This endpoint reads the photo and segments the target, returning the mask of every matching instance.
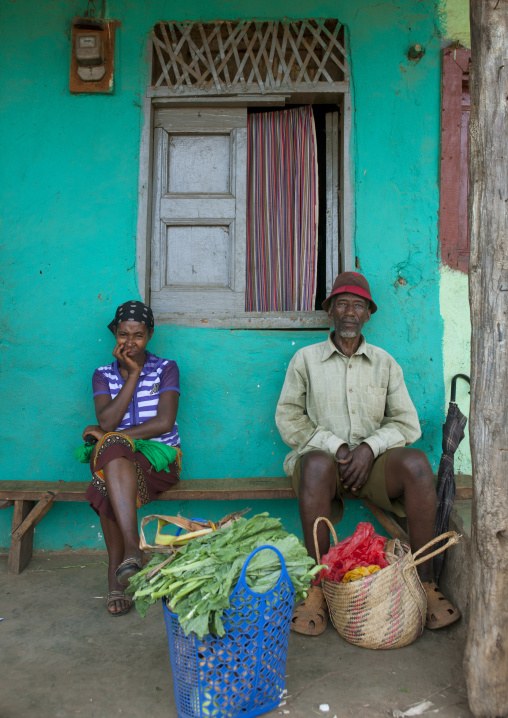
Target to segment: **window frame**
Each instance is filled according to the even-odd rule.
[[[351,93],[347,87],[341,92],[325,94],[320,93],[304,95],[270,94],[263,95],[209,96],[205,98],[196,96],[182,98],[154,97],[148,85],[143,102],[143,125],[141,136],[139,164],[138,211],[136,243],[136,263],[139,293],[144,302],[150,303],[152,202],[154,147],[154,121],[156,108],[208,107],[233,106],[239,107],[272,106],[301,103],[316,104],[325,102],[337,104],[340,109],[339,119],[340,141],[342,160],[339,164],[339,210],[337,247],[327,247],[327,264],[337,261],[336,270],[347,271],[354,270],[354,203],[353,199],[354,169],[351,160],[351,149],[353,145],[352,105]],[[208,313],[205,308],[202,312],[156,312],[155,317],[157,326],[167,324],[195,327],[249,329],[307,329],[329,327],[329,321],[325,312],[320,310],[308,312],[234,312]],[[327,270],[327,288],[331,288],[335,273]],[[150,39],[146,45],[150,64],[153,56],[152,43]],[[327,192],[331,191],[327,184]]]

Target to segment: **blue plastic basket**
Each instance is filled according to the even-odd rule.
[[[168,639],[177,711],[179,718],[250,718],[268,712],[279,705],[285,685],[285,668],[291,619],[294,603],[294,589],[286,569],[283,557],[275,547],[267,545],[255,549],[246,560],[239,580],[231,596],[229,608],[225,611],[223,620],[226,633],[222,638],[211,634],[200,639],[193,633],[186,636],[178,621],[177,615],[171,612],[163,601],[163,607]],[[252,592],[245,580],[247,565],[254,555],[264,549],[272,549],[281,560],[281,573],[275,588],[263,594]]]

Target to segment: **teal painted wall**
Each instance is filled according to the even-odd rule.
[[[109,361],[113,345],[107,327],[117,304],[137,295],[135,256],[138,163],[141,123],[140,101],[146,84],[145,42],[155,22],[162,19],[204,19],[253,17],[252,4],[222,0],[189,3],[177,11],[161,1],[111,0],[107,15],[122,22],[117,32],[115,90],[113,96],[71,96],[68,91],[71,18],[83,12],[85,4],[56,0],[42,4],[33,0],[1,3],[4,34],[2,73],[3,100],[1,177],[3,190],[2,227],[3,260],[1,390],[6,417],[1,445],[3,478],[85,480],[88,471],[71,457],[83,426],[94,418],[89,379],[95,367]],[[440,38],[435,35],[435,2],[401,0],[395,5],[374,0],[325,2],[261,0],[255,6],[255,17],[338,17],[347,26],[350,43],[354,105],[356,252],[361,270],[367,275],[380,310],[367,327],[367,339],[382,346],[400,360],[424,429],[420,445],[437,465],[443,406],[442,325],[439,309],[439,278],[437,237]],[[152,350],[178,361],[183,378],[179,423],[184,446],[184,478],[280,475],[286,449],[279,437],[272,417],[288,361],[299,347],[323,339],[323,331],[236,331],[163,327],[156,329]],[[98,519],[85,505],[56,505],[36,529],[36,549],[102,548]],[[229,504],[194,505],[153,504],[149,509],[215,518],[234,508]],[[288,529],[299,531],[296,501],[259,506],[281,516]],[[0,546],[8,546],[12,509],[0,511]],[[427,47],[425,56],[417,65],[406,60],[408,46],[417,42]],[[340,530],[345,535],[366,513],[355,504]]]

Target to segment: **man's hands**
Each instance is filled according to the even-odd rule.
[[[367,480],[374,461],[374,455],[369,445],[365,443],[362,443],[351,452],[346,444],[342,444],[336,452],[339,468],[339,477],[346,491],[356,492],[365,484]]]
[[[84,430],[82,436],[83,440],[85,440],[85,435],[90,434],[96,438],[99,442],[102,439],[106,432],[101,429],[99,425],[88,425]]]
[[[127,353],[127,344],[117,344],[113,350],[113,355],[118,361],[128,372],[128,377],[134,376],[137,382],[143,367],[138,365],[138,363],[131,357]]]

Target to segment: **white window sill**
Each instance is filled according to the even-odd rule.
[[[166,326],[164,325],[195,327],[233,329],[330,329],[330,322],[328,316],[323,310],[311,312],[246,312],[241,314],[229,313],[155,313],[155,326]]]

